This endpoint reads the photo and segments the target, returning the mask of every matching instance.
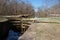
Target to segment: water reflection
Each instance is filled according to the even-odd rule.
[[[18,40],[19,34],[18,32],[14,32],[13,30],[10,30],[9,33],[7,40]]]

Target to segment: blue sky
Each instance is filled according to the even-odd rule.
[[[57,0],[28,0],[34,7],[36,9],[39,7],[43,8],[46,7],[46,4],[49,8],[50,7],[54,5],[59,3],[59,1]]]
[[[30,3],[36,8],[40,6],[44,5],[44,1],[42,0],[29,0]]]

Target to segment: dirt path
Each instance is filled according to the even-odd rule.
[[[24,36],[19,37],[19,40],[60,40],[60,24],[52,23],[33,23],[30,27],[23,35]]]

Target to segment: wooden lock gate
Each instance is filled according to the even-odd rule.
[[[14,30],[18,31],[22,34],[27,30],[29,26],[24,24],[23,23],[21,19],[10,19],[10,21],[13,25],[15,29]]]

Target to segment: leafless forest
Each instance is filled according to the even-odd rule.
[[[60,3],[53,6],[49,8],[48,9],[48,5],[45,5],[47,6],[43,9],[40,7],[36,8],[38,9],[37,12],[35,12],[34,7],[29,1],[25,0],[26,1],[22,0],[0,0],[0,15],[16,15],[20,14],[18,15],[22,14],[25,15],[23,14],[29,15],[33,17],[35,16],[40,17],[48,17],[53,16],[51,17],[59,16],[60,14]],[[58,1],[59,3],[59,0]],[[56,10],[55,11],[55,9],[56,9]]]

